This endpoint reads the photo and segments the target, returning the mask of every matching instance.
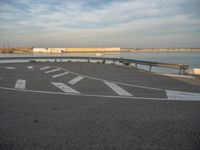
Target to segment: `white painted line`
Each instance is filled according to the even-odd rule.
[[[54,70],[50,70],[45,72],[46,74],[54,72],[61,70],[62,69],[52,69]]]
[[[168,74],[160,74],[162,75],[171,77],[184,78],[192,79],[196,77],[189,75],[182,75]]]
[[[52,84],[61,90],[66,93],[71,93],[78,94],[81,93],[77,91],[66,85],[62,83],[56,82],[51,82]]]
[[[116,84],[109,82],[104,82],[104,83],[119,95],[124,96],[134,96],[132,94],[126,91]]]
[[[68,82],[70,84],[74,85],[84,78],[85,77],[79,76],[75,78]]]
[[[60,77],[65,75],[69,73],[70,72],[66,72],[58,74],[51,76],[54,78]]]
[[[6,69],[12,70],[17,68],[11,67],[3,67]]]
[[[200,93],[185,92],[177,91],[166,90],[166,92],[168,99],[175,100],[186,100],[190,101],[199,100],[200,102]]]
[[[172,101],[170,100],[174,101],[175,100],[165,98],[161,98],[145,97],[137,97],[131,96],[133,97],[121,96],[115,96],[99,95],[90,94],[86,94],[66,93],[60,92],[44,91],[32,90],[20,89],[10,88],[4,87],[0,87],[0,90],[18,91],[19,92],[35,93],[45,94],[60,95],[66,95],[75,96],[88,97],[92,97],[107,98],[125,99],[136,99],[147,100],[160,101],[158,100],[165,101]],[[199,100],[181,100],[184,101],[198,101],[199,103]]]
[[[26,80],[18,79],[15,85],[15,88],[20,89],[25,89],[26,84]]]
[[[27,66],[27,69],[33,69],[33,66]]]
[[[41,70],[45,70],[51,67],[49,66],[45,67],[39,69]]]
[[[106,80],[103,79],[90,76],[88,76],[74,72],[69,70],[70,69],[66,69],[59,67],[56,68],[59,68],[72,74],[74,74],[80,76],[85,76],[83,77],[87,78],[100,81],[105,82],[111,82],[117,84],[123,85],[131,87],[135,87],[140,88],[152,90],[163,91],[165,92],[167,89],[162,88],[158,88],[146,86],[141,85],[131,84],[119,82],[114,81]],[[55,67],[57,66],[53,66]]]

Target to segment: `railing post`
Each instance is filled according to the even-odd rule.
[[[149,67],[149,71],[150,73],[152,69],[152,65],[150,65]]]
[[[88,58],[88,64],[90,62]]]
[[[179,71],[179,75],[183,74],[182,73],[182,69],[180,67]]]

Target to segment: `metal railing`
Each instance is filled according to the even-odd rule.
[[[56,61],[59,60],[60,62],[63,60],[74,60],[72,59],[81,60],[87,60],[87,62],[90,62],[92,60],[100,60],[103,62],[101,63],[106,63],[106,61],[112,61],[114,65],[116,61],[124,64],[125,65],[130,66],[128,65],[134,64],[134,67],[137,68],[138,68],[138,65],[142,65],[147,66],[149,67],[148,71],[150,72],[152,71],[152,67],[172,68],[177,69],[179,70],[179,74],[183,74],[185,70],[189,68],[189,66],[184,64],[179,64],[165,63],[157,62],[145,61],[130,59],[119,58],[115,58],[97,57],[89,57],[65,56],[31,56],[23,57],[19,56],[21,57],[0,57],[0,60],[24,60],[35,61],[39,59],[40,60],[52,60],[52,59]]]

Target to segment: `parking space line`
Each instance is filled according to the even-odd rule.
[[[70,72],[65,72],[51,76],[54,78],[60,77],[65,75],[69,73]]]
[[[15,88],[20,89],[25,89],[26,84],[26,80],[19,79],[16,81]]]
[[[103,82],[115,92],[119,95],[122,96],[134,96],[132,94],[126,91],[116,84],[109,82]]]
[[[41,70],[45,70],[51,67],[49,66],[45,67],[39,69]]]
[[[70,93],[79,94],[81,93],[77,91],[74,89],[73,89],[70,87],[62,83],[56,82],[51,82],[52,84],[61,90],[66,93]]]
[[[27,66],[27,69],[33,69],[33,66]]]
[[[17,68],[11,67],[3,67],[6,69],[12,70]]]
[[[62,69],[57,68],[59,69],[55,69],[51,70],[45,72],[46,74],[55,72],[60,70]]]
[[[74,85],[84,78],[85,77],[79,76],[75,78],[68,82],[70,84]]]
[[[191,101],[196,100],[200,100],[200,94],[199,93],[185,92],[178,91],[166,90],[166,94],[168,98],[168,99],[175,100],[186,100],[190,101],[191,99]]]

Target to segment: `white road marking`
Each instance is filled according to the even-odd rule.
[[[172,77],[183,78],[185,78],[192,79],[196,77],[189,75],[183,75],[169,74],[159,74],[162,75]]]
[[[39,69],[41,70],[45,70],[51,67],[49,66],[45,67]]]
[[[71,93],[78,94],[81,93],[77,91],[66,85],[62,83],[56,82],[51,82],[52,84],[61,90],[66,93]]]
[[[121,96],[114,96],[100,95],[88,94],[84,94],[68,93],[59,92],[45,91],[32,90],[22,89],[9,88],[5,87],[0,87],[1,90],[17,91],[20,92],[36,93],[45,94],[60,95],[65,95],[69,96],[68,95],[74,96],[89,97],[93,97],[106,98],[110,98],[123,99],[121,98],[126,99],[134,99],[149,100],[157,101],[159,100],[166,101],[170,101],[173,99],[161,98],[156,98],[150,97],[152,98],[144,97],[137,97],[131,96],[133,97]],[[199,103],[199,100],[182,100],[185,101],[198,101]]]
[[[62,69],[52,69],[54,70],[50,70],[45,72],[46,74],[54,72],[61,70]]]
[[[26,84],[26,80],[18,79],[15,85],[15,88],[20,89],[25,89]]]
[[[11,67],[4,67],[5,69],[9,69],[12,70],[17,68]]]
[[[166,90],[166,92],[168,99],[175,100],[189,100],[187,101],[199,100],[200,102],[200,93],[185,92],[178,91]]]
[[[70,72],[65,72],[51,76],[54,78],[60,77],[65,75],[69,73]]]
[[[105,82],[111,82],[117,84],[123,85],[131,87],[135,87],[140,88],[152,90],[163,91],[165,92],[167,89],[162,88],[158,88],[146,86],[141,85],[131,84],[119,82],[114,81],[106,80],[99,78],[89,76],[81,74],[71,71],[70,70],[59,67],[56,68],[59,68],[72,74],[80,76],[85,76],[83,77],[87,78],[100,81]],[[56,67],[55,65],[54,67]]]
[[[104,83],[119,95],[124,96],[134,96],[132,94],[126,91],[116,84],[109,82],[104,82]]]
[[[79,76],[75,78],[68,82],[70,84],[74,85],[78,82],[84,78],[85,77]]]
[[[33,69],[33,66],[27,66],[27,69]]]

